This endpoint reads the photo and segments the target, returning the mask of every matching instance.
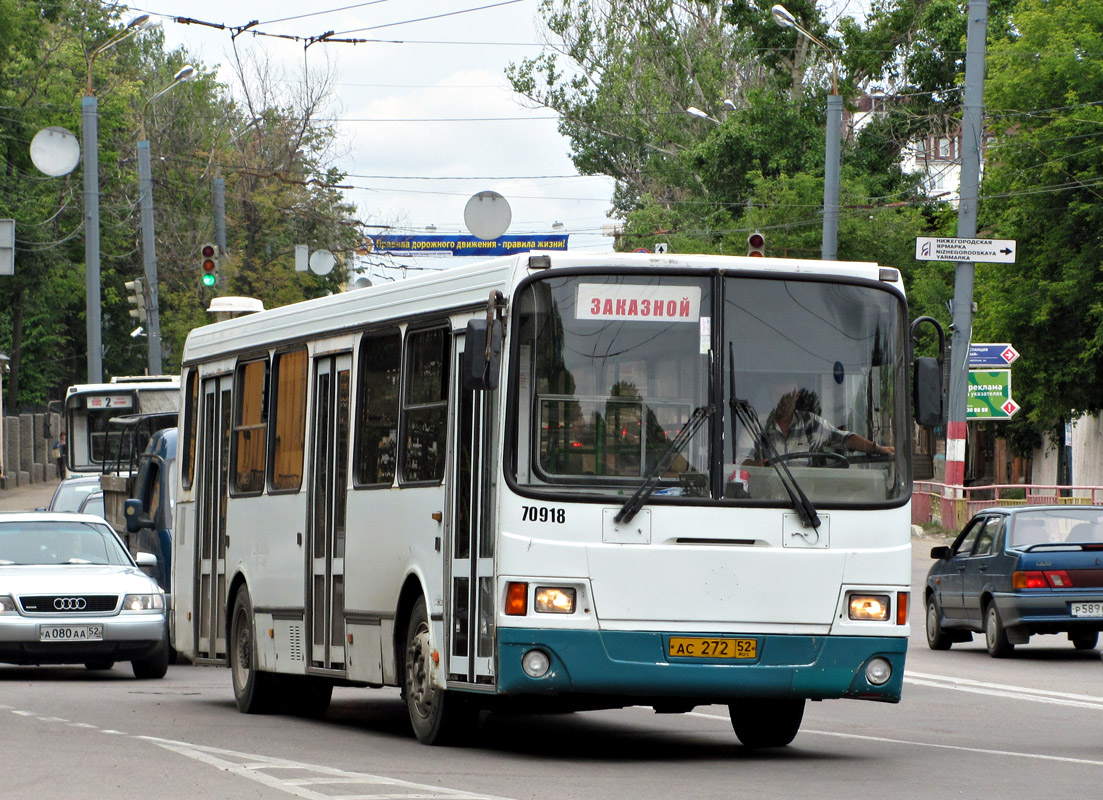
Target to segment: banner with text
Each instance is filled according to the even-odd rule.
[[[422,255],[463,256],[477,256],[484,257],[506,255],[533,250],[567,251],[569,235],[525,236],[503,236],[493,240],[483,240],[473,236],[428,235],[394,236],[381,235],[364,242],[365,248],[369,253],[379,253],[399,256]]]

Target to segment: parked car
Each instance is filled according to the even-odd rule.
[[[1059,506],[990,507],[972,518],[950,546],[932,547],[931,557],[937,559],[928,572],[925,591],[927,643],[933,650],[947,650],[956,642],[970,641],[973,633],[984,633],[988,653],[995,658],[1011,655],[1016,644],[1024,644],[1035,634],[1066,634],[1076,649],[1093,650],[1103,626],[1103,506]]]
[[[67,478],[61,481],[55,491],[48,506],[43,510],[65,512],[78,512],[88,497],[101,491],[100,475],[85,475]]]
[[[104,496],[102,491],[97,491],[86,496],[80,506],[78,513],[95,515],[102,518],[104,515]]]
[[[154,578],[145,572],[156,567],[156,556],[143,552],[134,560],[117,534],[101,517],[71,513],[39,512],[0,512],[0,662],[27,665],[83,663],[88,669],[109,669],[118,661],[130,661],[136,678],[161,678],[166,674],[169,657],[165,595]]]

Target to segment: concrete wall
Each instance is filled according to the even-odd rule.
[[[22,414],[5,418],[2,430],[3,466],[4,472],[0,479],[0,489],[11,488],[54,480],[58,477],[56,463],[50,459],[51,446],[60,428],[60,414]]]
[[[1103,485],[1103,423],[1098,416],[1084,416],[1074,423],[1071,437],[1073,468],[1073,483],[1077,485],[1088,485],[1099,486]]]
[[[1098,416],[1083,416],[1071,425],[1071,434],[1068,441],[1072,449],[1072,484],[1082,486],[1103,486],[1103,422]],[[1033,471],[1031,482],[1035,484],[1053,484],[1057,482],[1057,451],[1053,442],[1047,441],[1046,445],[1033,453]]]

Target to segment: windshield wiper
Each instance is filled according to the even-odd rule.
[[[698,407],[684,424],[679,432],[671,442],[662,457],[648,473],[643,482],[636,491],[626,502],[614,518],[615,523],[627,522],[631,520],[655,490],[661,475],[665,472],[676,455],[678,455],[706,419],[714,413],[714,405]]]
[[[759,442],[767,451],[767,461],[776,471],[782,484],[789,495],[794,508],[799,516],[804,527],[818,530],[821,521],[814,506],[792,474],[787,464],[780,457],[770,438],[764,434],[756,413],[747,401],[735,398],[733,393],[730,403],[733,412],[750,431],[755,441]]]

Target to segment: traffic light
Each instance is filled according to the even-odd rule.
[[[200,277],[202,285],[206,287],[213,287],[217,282],[218,277],[217,272],[220,261],[220,253],[217,245],[213,243],[205,243],[201,249],[200,272]]]
[[[140,323],[145,324],[147,317],[147,313],[146,302],[144,292],[144,282],[140,279],[135,279],[124,284],[129,294],[127,299],[129,304],[132,306],[129,311],[130,316],[137,319]]]
[[[757,257],[764,257],[765,241],[765,236],[761,233],[756,231],[747,236],[748,250],[748,256]]]

